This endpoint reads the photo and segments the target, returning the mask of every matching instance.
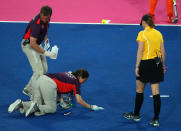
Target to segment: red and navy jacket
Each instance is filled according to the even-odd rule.
[[[79,80],[70,72],[62,72],[60,73],[55,73],[49,74],[51,73],[44,74],[46,75],[54,80],[54,81],[57,85],[57,89],[59,93],[69,93],[73,91],[74,94],[78,94],[81,95],[81,93],[80,88],[81,88]]]
[[[26,29],[24,34],[23,39],[30,39],[30,37],[34,37],[37,38],[37,44],[39,44],[39,46],[44,39],[47,33],[49,27],[49,23],[46,24],[41,21],[40,18],[40,14],[39,14],[31,20],[28,25]]]

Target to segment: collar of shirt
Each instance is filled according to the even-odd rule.
[[[149,30],[154,29],[149,26],[147,26],[147,28],[146,26],[144,30]]]

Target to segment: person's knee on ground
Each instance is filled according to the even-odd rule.
[[[39,109],[41,112],[48,113],[55,113],[57,109],[57,106],[54,104],[49,104],[47,105],[39,105]]]

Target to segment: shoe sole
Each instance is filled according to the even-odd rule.
[[[133,121],[138,122],[142,121],[140,120],[142,119],[135,119],[137,120],[133,119]]]
[[[26,93],[24,90],[22,92],[23,94],[28,96],[31,97],[31,94]]]
[[[66,116],[70,114],[72,113],[70,112],[64,113],[65,117]]]
[[[160,125],[150,123],[150,125],[155,127],[159,127]]]
[[[8,111],[8,113],[12,113],[19,105],[21,102],[21,100],[19,99],[17,100],[9,106]]]
[[[125,119],[132,120],[136,122],[138,122],[142,120],[140,119],[135,119],[129,118],[124,116]]]
[[[36,112],[35,111],[34,116],[41,116],[46,114],[44,113]]]
[[[36,103],[33,102],[30,107],[26,112],[25,117],[28,117],[30,114]]]
[[[159,125],[149,124],[154,127],[159,127]]]

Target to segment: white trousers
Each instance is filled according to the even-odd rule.
[[[33,101],[37,102],[39,106],[39,110],[44,113],[54,113],[56,112],[57,104],[57,86],[56,84],[52,79],[45,75],[42,75],[38,78],[39,79],[32,82],[33,90]]]
[[[26,86],[25,89],[26,89],[30,92],[32,92],[32,84],[31,86],[33,79],[38,79],[40,75],[45,74],[47,72],[48,68],[46,58],[46,56],[41,55],[30,46],[30,44],[28,44],[24,46],[23,43],[25,40],[23,39],[21,43],[21,46],[23,51],[27,57],[31,67],[32,67],[33,74],[30,80]]]

